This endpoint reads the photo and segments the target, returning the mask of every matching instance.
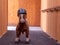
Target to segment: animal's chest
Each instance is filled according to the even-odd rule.
[[[19,30],[22,32],[26,31],[27,27],[28,26],[24,23],[21,24],[20,22],[19,26]]]

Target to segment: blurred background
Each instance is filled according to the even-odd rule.
[[[30,26],[40,26],[40,14],[41,16],[40,9],[40,0],[8,0],[8,25],[13,26],[17,25],[18,21],[17,12],[19,8],[25,8],[27,12],[27,19]]]

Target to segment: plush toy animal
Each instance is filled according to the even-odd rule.
[[[29,43],[30,39],[29,38],[29,27],[26,19],[27,17],[27,13],[25,9],[24,8],[20,8],[18,11],[18,14],[19,22],[16,28],[16,36],[15,43],[19,43],[20,41],[20,40],[19,38],[22,33],[23,35],[25,31],[26,37],[26,43]]]

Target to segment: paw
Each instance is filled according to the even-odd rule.
[[[26,44],[29,44],[30,43],[30,39],[28,38],[26,38]]]
[[[18,38],[17,39],[16,37],[15,42],[17,45],[20,41],[20,39]]]

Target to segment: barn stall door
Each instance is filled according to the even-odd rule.
[[[19,8],[25,8],[27,11],[27,19],[30,26],[40,26],[40,0],[36,1],[38,0],[8,0],[8,25],[17,25],[18,22],[17,11]]]

